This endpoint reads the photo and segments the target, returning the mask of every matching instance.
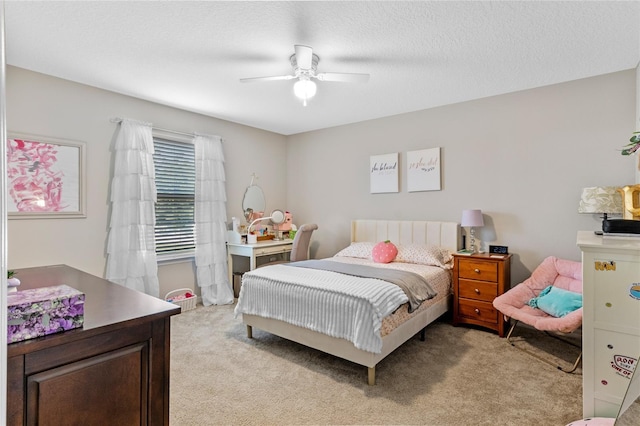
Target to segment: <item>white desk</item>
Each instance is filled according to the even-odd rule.
[[[272,240],[260,241],[255,244],[231,243],[227,243],[229,281],[233,286],[233,255],[247,257],[250,259],[250,270],[256,269],[257,257],[266,256],[277,254],[289,253],[292,249],[293,239],[285,239],[277,241]]]

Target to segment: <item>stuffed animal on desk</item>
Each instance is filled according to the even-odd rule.
[[[279,225],[278,228],[279,231],[290,231],[292,228],[292,214],[286,210],[285,215],[285,222]]]

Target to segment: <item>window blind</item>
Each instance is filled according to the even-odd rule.
[[[166,140],[154,137],[154,160],[157,196],[155,236],[156,244],[156,251],[157,255],[168,254],[177,255],[193,251],[195,247],[194,229],[195,179],[195,157],[193,144]]]

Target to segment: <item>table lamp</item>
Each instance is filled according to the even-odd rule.
[[[578,213],[602,214],[603,220],[607,220],[609,214],[622,214],[623,209],[622,202],[622,197],[617,187],[611,186],[604,186],[602,187],[588,187],[583,189],[578,209]]]
[[[463,210],[461,224],[462,227],[470,227],[470,242],[469,249],[472,253],[476,253],[475,242],[474,228],[484,226],[484,223],[482,213],[480,209],[470,209],[466,210]]]

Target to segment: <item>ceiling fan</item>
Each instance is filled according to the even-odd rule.
[[[313,78],[320,81],[337,82],[367,82],[369,79],[369,74],[353,73],[341,73],[329,72],[317,73],[317,68],[319,60],[318,56],[312,52],[312,48],[304,45],[294,45],[295,53],[290,57],[290,61],[293,68],[293,75],[288,75],[246,78],[239,79],[243,82],[269,81],[298,79],[294,85],[294,92],[297,97],[303,100],[303,105],[307,106],[307,100],[313,97],[316,93],[317,88]]]

